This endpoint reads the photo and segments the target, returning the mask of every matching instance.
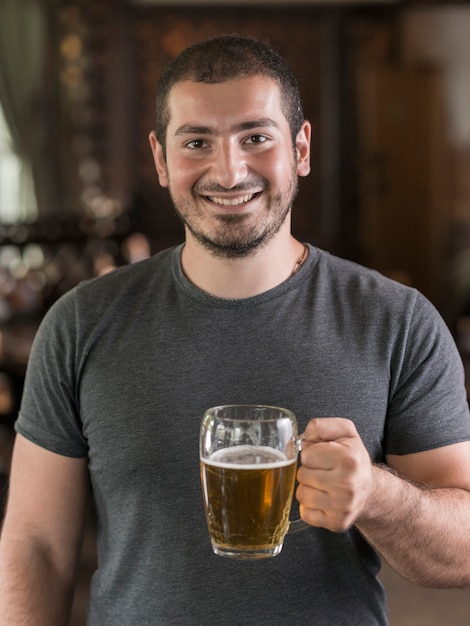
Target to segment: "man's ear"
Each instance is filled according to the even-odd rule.
[[[149,134],[149,139],[154,161],[155,166],[160,184],[163,187],[168,187],[169,181],[166,164],[161,144],[157,140],[154,130]]]
[[[305,119],[297,136],[296,141],[297,169],[297,174],[300,176],[307,176],[310,172],[310,150],[311,126],[309,122]]]

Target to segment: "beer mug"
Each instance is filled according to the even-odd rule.
[[[298,453],[300,446],[296,416],[289,410],[273,406],[257,405],[227,405],[209,408],[203,415],[200,436],[200,470],[204,504],[209,533],[214,553],[223,556],[242,559],[256,559],[276,556],[281,552],[286,533],[301,530],[309,526],[301,520],[289,521],[289,517],[295,482]]]

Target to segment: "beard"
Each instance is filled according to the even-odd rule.
[[[249,214],[242,215],[235,213],[219,214],[215,219],[217,223],[208,226],[208,219],[198,207],[201,190],[197,193],[193,191],[193,201],[175,197],[171,189],[171,183],[169,188],[176,213],[184,225],[198,242],[214,255],[222,258],[231,259],[245,257],[255,252],[260,246],[264,246],[278,233],[291,211],[298,189],[298,177],[294,168],[284,193],[279,190],[273,195],[268,196],[268,202],[263,215],[259,217],[254,226]],[[210,188],[210,194],[214,195],[218,192],[228,190],[214,187]],[[230,191],[247,191],[247,187],[242,185]],[[264,194],[269,193],[269,187],[264,185]]]

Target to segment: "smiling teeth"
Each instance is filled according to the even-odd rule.
[[[227,206],[235,206],[243,204],[249,202],[256,194],[251,194],[246,196],[238,198],[231,198],[209,197],[211,201],[217,204]]]

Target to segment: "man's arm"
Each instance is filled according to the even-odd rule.
[[[324,418],[311,421],[306,429],[302,455],[302,465],[298,473],[299,485],[297,496],[301,504],[301,516],[306,522],[335,531],[344,531],[353,523],[399,574],[416,584],[433,587],[465,587],[470,585],[470,442],[460,443],[420,453],[387,457],[388,467],[372,466],[366,450],[352,422],[339,418]]]
[[[395,474],[381,468],[373,468],[374,487],[363,511],[355,524],[385,558],[393,568],[412,582],[425,586],[436,587],[470,587],[470,443],[466,442],[411,455],[387,457],[387,463],[399,473]],[[390,523],[384,524],[384,517],[390,517]]]
[[[86,459],[69,458],[47,451],[17,434],[14,448],[10,480],[9,498],[0,541],[0,623],[12,626],[51,626],[60,626],[68,624],[73,595],[73,589],[85,523],[89,491]]]

